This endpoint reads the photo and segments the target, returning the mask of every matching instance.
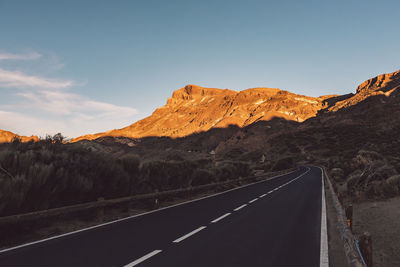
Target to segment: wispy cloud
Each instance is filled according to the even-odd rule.
[[[13,131],[19,134],[28,135],[34,134],[43,136],[46,134],[53,134],[60,132],[70,137],[122,127],[132,123],[134,117],[138,112],[133,108],[94,100],[72,91],[77,89],[82,85],[72,80],[51,79],[42,76],[40,71],[34,75],[29,74],[16,70],[11,70],[0,68],[0,87],[9,88],[16,88],[12,91],[14,103],[0,103],[0,129],[4,129]],[[2,60],[33,60],[41,57],[40,53],[33,52],[26,54],[20,54],[0,53],[0,64]],[[48,62],[56,63],[57,68],[61,68],[63,65],[54,54],[50,54],[50,61],[47,55],[44,61],[46,66],[55,69]]]
[[[45,78],[37,76],[28,75],[18,71],[11,71],[0,68],[0,87],[7,87],[28,88],[26,87],[35,88],[48,88],[46,89],[55,88],[66,88],[71,86],[75,83],[69,80],[65,81],[58,80]]]
[[[131,116],[137,114],[136,109],[128,107],[120,106],[108,103],[91,100],[77,94],[61,91],[56,91],[40,90],[42,91],[30,92],[23,92],[16,94],[19,96],[24,98],[29,101],[22,103],[24,107],[29,107],[36,110],[41,110],[55,114],[66,115],[77,115],[81,116],[88,113],[87,118],[91,118],[94,116],[88,114],[93,114],[97,117],[104,117],[113,116],[119,114],[124,114],[124,116]]]
[[[0,60],[32,60],[39,59],[41,56],[42,55],[36,52],[31,52],[29,53],[23,54],[5,53],[0,53]]]

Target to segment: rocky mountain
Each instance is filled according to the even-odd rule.
[[[0,143],[11,142],[14,138],[18,138],[21,139],[22,142],[27,142],[31,140],[36,141],[37,141],[40,139],[36,136],[31,136],[29,137],[25,136],[21,136],[16,134],[9,131],[1,130],[0,128]]]
[[[340,109],[352,106],[357,104],[369,97],[373,96],[382,95],[389,96],[393,93],[399,93],[397,92],[400,87],[400,70],[395,72],[387,74],[383,74],[370,79],[366,81],[359,85],[356,91],[356,94],[351,94],[345,95],[343,99],[341,99],[328,109],[330,111],[337,111]]]
[[[329,107],[325,100],[335,96],[324,96],[315,98],[301,95],[297,95],[283,90],[272,88],[254,88],[245,90],[238,92],[227,89],[206,88],[195,85],[188,85],[183,88],[176,90],[168,100],[166,105],[155,110],[152,115],[129,126],[121,129],[108,131],[108,132],[82,136],[71,141],[78,141],[84,139],[90,140],[105,136],[111,136],[139,138],[149,136],[158,136],[181,137],[198,132],[202,132],[207,131],[212,128],[225,128],[232,124],[241,127],[245,127],[257,121],[267,121],[275,117],[293,121],[301,122],[316,115],[319,110]]]

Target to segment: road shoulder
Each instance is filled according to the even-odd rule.
[[[331,267],[338,267],[349,266],[347,261],[344,249],[343,242],[340,237],[337,217],[336,210],[333,204],[328,185],[325,183],[327,214],[328,239],[329,258],[329,262]]]

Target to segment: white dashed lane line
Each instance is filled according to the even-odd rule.
[[[234,209],[234,211],[237,211],[247,206],[247,204],[244,204]]]
[[[231,213],[227,213],[217,218],[212,221],[211,222],[211,223],[215,223],[230,215],[231,215]]]
[[[193,231],[173,241],[173,243],[178,243],[187,238],[206,228],[206,226],[202,226]]]
[[[163,251],[161,250],[153,250],[155,251],[149,253],[134,261],[124,266],[125,267],[133,267],[154,256]],[[272,193],[298,179],[305,174],[308,173],[309,170],[296,178],[289,181],[264,194],[260,195],[259,197],[249,201],[248,203],[250,204],[267,195]],[[201,231],[206,228],[206,226],[202,226],[185,235],[173,241],[173,243],[178,243],[195,234]],[[211,221],[211,223],[215,223],[225,218],[230,215],[232,214],[229,212]],[[247,206],[249,204],[244,204],[234,209],[234,211],[238,211]]]
[[[163,251],[161,250],[154,250],[154,251],[149,253],[142,257],[124,266],[125,267],[131,267],[135,266],[148,259],[152,257],[161,252]]]
[[[258,200],[258,198],[256,198],[254,199],[250,201],[248,202],[251,203],[252,203]]]

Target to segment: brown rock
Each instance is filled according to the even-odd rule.
[[[288,120],[301,122],[316,115],[319,110],[323,108],[326,97],[320,97],[316,98],[294,94],[289,92],[274,88],[254,88],[245,90],[238,92],[228,89],[206,88],[195,85],[188,85],[183,88],[176,90],[168,100],[166,105],[155,110],[152,115],[129,126],[124,128],[103,133],[82,136],[72,140],[73,142],[85,139],[91,140],[104,136],[119,136],[137,138],[149,136],[159,136],[180,137],[189,135],[198,132],[206,131],[212,128],[225,128],[232,124],[240,127],[244,127],[258,121],[262,121],[269,120],[275,117],[282,118]]]

